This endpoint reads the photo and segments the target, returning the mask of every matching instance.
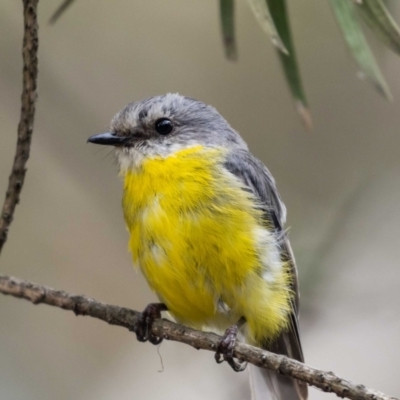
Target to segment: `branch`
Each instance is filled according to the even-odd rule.
[[[12,221],[15,208],[19,201],[19,197],[24,181],[26,170],[26,163],[29,157],[31,140],[35,111],[35,102],[37,98],[36,88],[37,86],[38,62],[37,53],[38,47],[37,0],[23,0],[24,12],[24,27],[23,48],[22,52],[23,56],[23,90],[21,98],[21,110],[16,151],[5,199],[0,218],[0,254],[6,240],[9,227]]]
[[[235,345],[234,356],[241,360],[305,382],[326,392],[332,392],[341,398],[345,397],[354,400],[399,400],[374,390],[367,388],[363,385],[358,385],[337,376],[332,372],[321,371],[284,356],[273,353],[239,342]],[[72,311],[77,315],[90,316],[104,321],[110,324],[124,327],[134,332],[140,313],[126,308],[102,303],[84,296],[70,294],[66,292],[38,285],[11,277],[0,275],[0,292],[4,294],[25,299],[35,304],[41,303]],[[164,319],[157,319],[152,326],[152,332],[157,336],[169,340],[185,343],[197,349],[216,351],[220,336],[213,333],[197,331]]]

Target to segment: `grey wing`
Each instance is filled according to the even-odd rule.
[[[282,260],[289,263],[293,277],[292,282],[292,288],[295,294],[292,303],[292,312],[290,316],[290,324],[289,329],[283,332],[271,346],[267,349],[279,354],[283,354],[303,362],[304,360],[299,334],[298,321],[299,298],[297,270],[290,244],[284,229],[284,225],[286,218],[286,209],[282,201],[276,188],[274,179],[263,163],[253,156],[246,150],[239,149],[231,152],[228,156],[225,162],[226,169],[240,179],[243,184],[245,190],[249,190],[256,195],[262,205],[265,217],[268,223],[274,227],[280,247],[280,252]],[[273,386],[277,398],[292,399],[307,399],[307,385],[282,376],[268,374],[266,375],[263,371],[264,379],[269,387]]]

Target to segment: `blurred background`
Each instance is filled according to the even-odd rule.
[[[154,297],[141,275],[134,272],[127,249],[127,236],[121,212],[121,184],[111,150],[86,144],[87,136],[106,130],[113,115],[130,101],[168,92],[178,92],[214,105],[243,136],[253,152],[271,169],[288,209],[288,227],[300,270],[302,342],[307,363],[390,394],[400,396],[398,373],[400,366],[400,238],[400,59],[380,46],[373,47],[396,100],[388,104],[366,83],[356,78],[357,69],[347,50],[327,0],[289,1],[292,26],[302,75],[314,119],[314,132],[305,132],[293,106],[276,54],[245,1],[237,3],[236,13],[239,60],[235,64],[225,60],[220,33],[218,5],[214,0],[159,0],[77,1],[53,27],[47,23],[59,2],[42,0],[39,5],[39,96],[31,154],[25,186],[1,259],[0,272],[141,311]],[[210,352],[199,352],[180,344],[165,341],[159,348],[138,342],[129,331],[46,306],[36,307],[26,301],[0,295],[0,399],[84,400],[129,399],[249,399],[247,373],[236,374],[226,365],[216,365]],[[0,4],[0,194],[5,192],[14,153],[20,106],[21,83],[22,1],[2,0]],[[332,399],[336,396],[311,389],[310,399]],[[392,12],[400,20],[400,3],[393,1]]]

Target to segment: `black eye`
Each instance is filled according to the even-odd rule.
[[[165,118],[160,118],[162,119],[158,119],[155,123],[155,129],[158,133],[162,135],[166,135],[170,133],[173,129],[173,125],[171,121],[169,119]]]

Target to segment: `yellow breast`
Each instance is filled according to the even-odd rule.
[[[223,168],[224,151],[197,147],[181,150],[166,158],[158,157],[145,159],[139,168],[125,172],[123,206],[125,219],[130,233],[129,246],[135,264],[139,266],[151,287],[178,320],[196,327],[230,324],[243,315],[248,322],[251,337],[257,342],[276,335],[286,324],[289,308],[290,292],[288,288],[288,275],[283,265],[274,266],[273,277],[267,280],[263,276],[265,260],[274,260],[273,254],[275,244],[252,195],[241,189],[240,182]]]

